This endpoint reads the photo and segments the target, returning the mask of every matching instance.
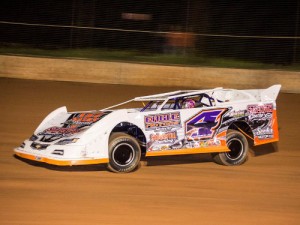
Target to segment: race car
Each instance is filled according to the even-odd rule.
[[[155,156],[210,153],[215,162],[224,165],[241,165],[247,160],[249,144],[258,145],[279,141],[276,107],[276,100],[282,85],[274,85],[266,89],[239,90],[219,88],[204,90],[183,90],[153,95],[138,97],[122,103],[100,110],[77,112],[68,112],[65,106],[55,110],[44,119],[30,138],[25,140],[20,146],[14,149],[15,154],[19,157],[44,163],[63,166],[97,164],[105,163],[110,171],[117,172],[130,172],[137,169],[142,155],[146,157]],[[133,103],[139,107],[125,107],[126,104],[132,105]]]

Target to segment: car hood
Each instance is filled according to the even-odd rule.
[[[67,112],[66,108],[62,107],[54,111],[47,116],[39,126],[36,130],[34,135],[37,140],[44,142],[52,142],[67,138],[71,139],[72,138],[78,138],[87,130],[111,112],[112,111],[96,111],[74,112]]]

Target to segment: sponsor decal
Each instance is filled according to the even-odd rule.
[[[149,151],[159,151],[170,150],[170,146],[166,145],[152,145],[149,149]]]
[[[150,140],[147,144],[148,146],[148,150],[151,151],[163,150],[167,150],[171,149],[171,147],[178,139],[177,131],[173,131],[169,132],[159,132],[150,134]]]
[[[214,137],[220,126],[224,115],[228,110],[227,108],[218,108],[220,109],[203,110],[195,115],[185,122],[185,133],[181,132],[177,128],[180,123],[180,114],[176,112],[176,115],[166,114],[160,114],[155,117],[152,115],[145,117],[145,124],[150,123],[149,128],[153,129],[151,134],[149,136],[149,141],[147,144],[147,151],[154,151],[173,150],[189,148],[202,148],[220,146],[222,141],[218,138]],[[161,126],[162,121],[174,121],[178,122],[175,130],[173,126],[166,128],[162,125]],[[161,123],[158,125],[153,125],[153,124]]]
[[[270,104],[258,105],[249,105],[247,106],[247,110],[249,113],[250,114],[259,114],[272,113],[273,111],[273,104],[269,103]]]
[[[237,118],[245,117],[246,115],[246,111],[244,110],[239,110],[237,111],[231,111],[228,116],[230,117]]]
[[[177,132],[175,131],[173,132],[162,133],[158,132],[160,133],[155,133],[150,135],[150,141],[153,142],[165,143],[168,142],[173,142],[177,140]]]
[[[100,120],[103,116],[107,115],[107,113],[100,112],[97,112],[93,113],[74,113],[70,115],[68,119],[64,122],[63,122],[61,127],[59,126],[54,126],[46,129],[38,134],[43,136],[40,141],[46,142],[50,142],[55,141],[63,137],[68,137],[80,132],[86,129],[90,126],[91,126],[96,122]]]
[[[81,126],[79,127],[85,126],[89,126],[94,123],[101,119],[101,117],[105,114],[102,112],[98,112],[100,113],[78,113],[72,114],[64,124],[70,127]]]
[[[260,139],[267,139],[272,138],[274,137],[273,133],[274,133],[272,128],[273,112],[273,104],[269,103],[270,104],[257,105],[259,104],[253,105],[248,105],[247,108],[249,120],[249,124],[253,130],[254,135],[258,137]]]
[[[192,141],[188,142],[185,146],[187,148],[203,148],[215,146],[219,146],[221,145],[221,141],[219,139],[213,140],[214,139],[210,139],[206,141]]]
[[[72,127],[70,128],[58,127],[51,127],[47,129],[42,132],[39,133],[39,135],[43,135],[56,136],[64,137],[66,136],[70,136],[76,133],[80,132],[80,130],[76,127],[72,128]]]
[[[190,119],[185,122],[185,128],[186,136],[188,140],[193,140],[208,139],[213,137],[220,126],[222,121],[223,116],[227,110],[228,109],[214,109],[210,110],[204,110],[194,116]]]
[[[145,130],[170,130],[173,128],[180,128],[181,126],[180,112],[173,112],[171,113],[157,114],[145,116],[144,119],[145,126]]]

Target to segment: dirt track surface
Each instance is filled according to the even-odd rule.
[[[227,167],[214,164],[208,154],[184,156],[151,158],[138,171],[128,174],[116,174],[106,171],[104,166],[59,167],[28,163],[15,158],[12,149],[29,137],[44,117],[55,108],[66,105],[69,111],[100,109],[136,96],[174,90],[170,88],[160,88],[57,82],[23,80],[0,78],[0,220],[0,224],[7,225],[47,224],[72,225],[101,224],[105,225],[116,224],[129,224],[133,225],[148,224],[180,225],[185,224],[224,225],[252,225],[256,224],[267,225],[300,225],[300,142],[299,127],[300,95],[290,94],[280,94],[277,102],[280,134],[280,141],[276,148],[269,146],[258,148],[246,164],[236,167]]]

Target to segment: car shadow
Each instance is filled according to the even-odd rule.
[[[141,159],[141,164],[140,162],[139,168],[145,166],[163,166],[168,165],[185,164],[204,163],[211,162],[213,161],[210,154],[205,154],[201,153],[203,154],[182,155],[170,156],[165,156],[147,157],[143,156]],[[15,158],[23,162],[32,166],[39,167],[51,170],[59,171],[78,172],[101,171],[108,171],[105,164],[86,165],[66,166],[59,166],[47,164],[42,162],[34,161],[22,158],[16,155],[14,155]]]
[[[148,157],[142,156],[140,166],[138,167],[147,166],[156,166],[177,165],[184,164],[207,163],[212,163],[213,161],[211,154],[207,153],[201,153],[199,154],[182,155],[168,156],[162,156]],[[66,166],[60,166],[52,165],[41,162],[34,161],[22,158],[16,155],[14,155],[15,158],[23,162],[36,167],[46,168],[46,169],[58,171],[78,172],[101,171],[108,171],[105,164],[86,165]],[[255,146],[250,148],[250,153],[252,157],[257,157],[273,153],[278,151],[278,147],[276,143],[272,143],[259,146]]]
[[[251,147],[250,152],[252,156],[257,157],[273,153],[280,151],[278,149],[278,144],[276,143],[269,143],[267,144],[256,146]]]
[[[147,166],[157,166],[185,164],[205,163],[213,161],[211,155],[202,153],[202,154],[181,155],[169,156],[163,156],[147,157],[143,157],[142,160]]]

